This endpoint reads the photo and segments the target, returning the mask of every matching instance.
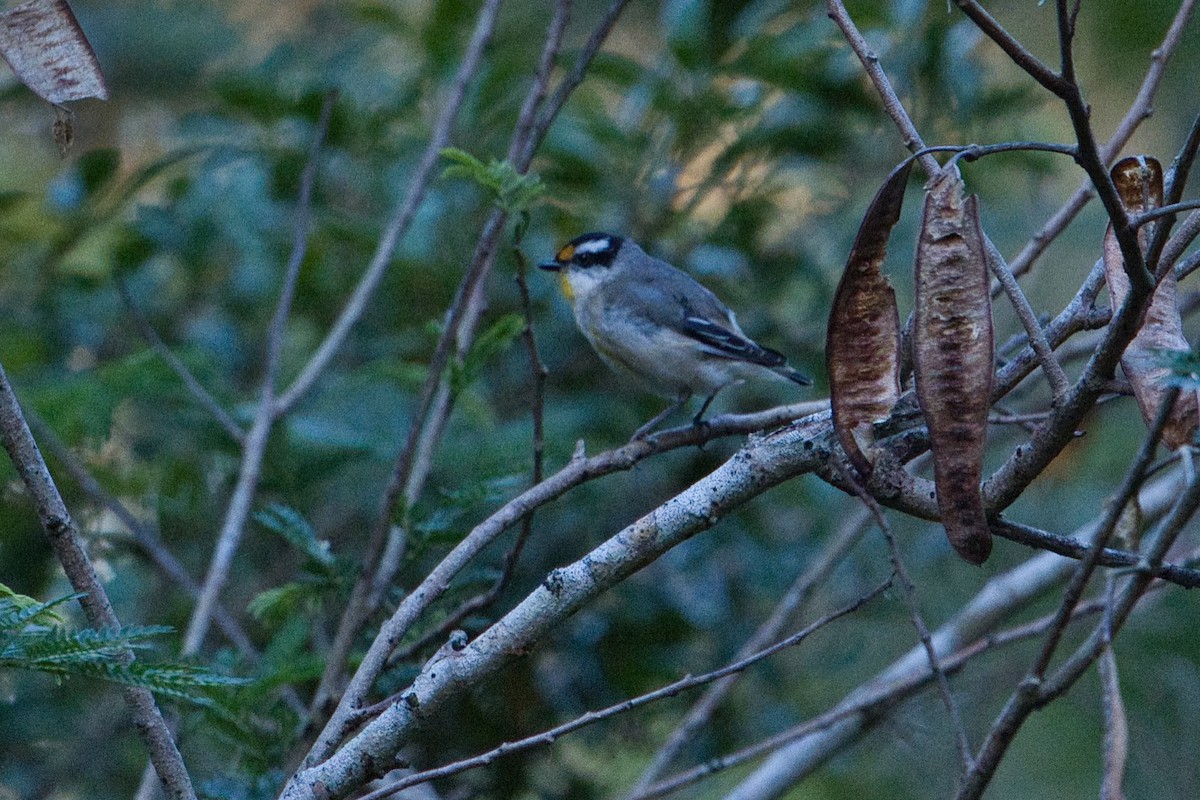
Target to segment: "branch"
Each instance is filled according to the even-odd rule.
[[[662,432],[590,458],[585,457],[581,448],[570,462],[557,473],[515,497],[472,529],[404,598],[381,628],[364,658],[353,680],[363,680],[362,698],[386,665],[389,656],[418,619],[450,586],[453,579],[481,550],[532,511],[556,499],[574,486],[613,472],[627,470],[653,454],[675,448],[697,445],[717,437],[740,435],[787,423],[808,412],[828,418],[827,400],[773,409],[755,414],[721,416],[708,420],[708,425],[698,428],[692,425]],[[326,725],[323,734],[333,745],[342,738],[353,722],[355,706],[346,703],[348,688],[337,711]]]
[[[120,273],[114,273],[114,282],[120,298],[132,317],[143,337],[180,379],[189,392],[209,413],[236,443],[244,445],[246,433],[211,394],[203,386],[190,370],[163,341],[144,314],[134,301],[124,279]]]
[[[885,111],[894,122],[904,138],[905,147],[917,155],[928,178],[940,172],[941,168],[925,147],[924,141],[896,93],[886,73],[880,65],[878,56],[873,52],[853,21],[841,0],[826,0],[827,14],[839,28],[863,66],[864,70],[882,99]]]
[[[1071,616],[1099,562],[1099,558],[1124,508],[1138,494],[1154,456],[1162,431],[1168,420],[1179,391],[1177,387],[1165,394],[1157,416],[1134,462],[1127,471],[1119,488],[1109,500],[1086,555],[1073,572],[1051,626],[1038,653],[1025,676],[990,729],[974,766],[968,773],[957,796],[959,800],[972,800],[982,795],[1009,746],[1026,718],[1039,706],[1043,696],[1043,680],[1051,659],[1057,649]]]
[[[359,282],[331,329],[295,380],[274,402],[275,417],[283,416],[309,391],[343,345],[351,330],[365,311],[391,261],[396,248],[407,232],[432,182],[441,151],[449,144],[451,130],[466,94],[467,88],[479,68],[483,51],[491,38],[501,0],[487,0],[482,7],[473,33],[446,103],[435,122],[431,138],[412,176],[407,193],[394,210],[385,227],[376,250]]]
[[[97,629],[121,630],[120,622],[86,552],[85,545],[37,447],[5,371],[0,365],[0,435],[3,445],[35,503],[40,523],[74,590],[83,594],[80,603],[91,626]],[[146,744],[152,763],[168,796],[182,800],[195,800],[196,796],[184,763],[151,692],[147,689],[123,685],[121,691],[137,731]],[[123,658],[132,662],[134,653],[126,647]]]
[[[865,506],[858,505],[818,555],[799,575],[768,617],[738,651],[736,658],[741,659],[764,647],[778,636],[788,622],[811,597],[816,588],[827,580],[851,548],[859,542],[871,517]],[[714,683],[693,706],[626,795],[627,800],[638,796],[657,780],[676,757],[684,745],[704,727],[735,685],[738,676],[731,675]]]
[[[201,588],[182,563],[170,551],[154,529],[137,518],[124,504],[105,489],[44,421],[31,411],[25,411],[27,422],[41,441],[41,447],[65,468],[79,488],[96,504],[109,510],[131,534],[134,542],[160,572],[194,599],[198,599]],[[243,654],[255,660],[259,653],[238,621],[227,609],[219,605],[214,609],[214,620],[225,635]]]
[[[1127,716],[1121,694],[1116,659],[1110,643],[1103,652],[1098,662],[1098,670],[1101,683],[1101,694],[1105,725],[1103,756],[1103,776],[1100,795],[1101,800],[1125,800],[1123,785],[1129,742]]]
[[[1100,150],[1103,163],[1109,164],[1127,143],[1141,123],[1151,115],[1153,100],[1165,72],[1166,65],[1181,43],[1196,0],[1183,0],[1161,43],[1151,54],[1151,62],[1132,104],[1110,138]],[[1042,227],[1010,263],[1014,275],[1020,277],[1029,271],[1037,259],[1074,219],[1094,194],[1090,180],[1085,179],[1083,183],[1049,220]]]
[[[918,664],[909,674],[885,681],[873,682],[854,695],[823,714],[730,754],[709,759],[703,764],[655,784],[629,800],[648,800],[668,795],[718,772],[737,766],[772,752],[805,745],[807,741],[836,736],[839,732],[861,723],[862,727],[852,735],[856,738],[888,717],[892,711],[935,681],[927,664]],[[1039,635],[1049,624],[1049,618],[1045,618],[982,638],[946,656],[943,661],[945,672],[953,675],[980,656]],[[725,796],[725,800],[762,800],[778,797],[792,787],[789,783],[771,778],[762,771],[755,774],[757,778],[745,781]],[[1079,608],[1077,618],[1104,610],[1100,602]]]
[[[207,633],[219,595],[225,584],[253,502],[271,428],[275,418],[275,389],[280,363],[285,324],[290,311],[301,264],[307,249],[312,193],[320,150],[329,126],[336,93],[331,91],[325,98],[302,176],[294,226],[292,251],[286,266],[279,297],[269,331],[259,405],[251,428],[245,440],[236,484],[230,500],[198,602],[193,612],[185,635],[182,653],[187,656],[198,652]]]
[[[833,622],[858,610],[892,586],[891,577],[886,581],[847,605],[822,617],[791,636],[713,671],[694,676],[688,676],[658,689],[621,702],[595,712],[589,712],[574,720],[543,732],[514,742],[507,743],[480,755],[438,768],[415,773],[401,779],[390,785],[362,796],[357,800],[380,800],[406,788],[490,764],[497,758],[514,753],[552,744],[562,736],[598,722],[606,720],[664,698],[674,697],[685,691],[736,675],[772,655],[798,645],[810,636]]]
[[[784,429],[752,441],[709,475],[605,542],[573,564],[552,571],[539,588],[464,648],[430,661],[398,702],[393,704],[325,761],[300,770],[286,786],[280,800],[308,800],[319,785],[333,797],[341,797],[370,778],[376,765],[386,765],[420,721],[435,712],[443,703],[525,652],[553,628],[596,597],[691,536],[709,528],[734,509],[782,481],[818,466],[817,456],[802,444],[821,430],[828,430],[827,414],[801,420]],[[409,598],[426,592],[434,594],[447,583],[445,560]],[[398,617],[393,617],[380,633],[367,656],[395,647],[390,635]],[[554,477],[524,494],[544,493]],[[621,449],[635,448],[652,442],[636,442]],[[412,612],[402,604],[398,614]],[[452,554],[464,548],[465,540]]]
[[[813,728],[806,724],[803,732],[777,751],[743,781],[727,799],[758,800],[775,797],[793,786],[830,758],[852,744],[883,718],[871,702],[887,687],[920,674],[922,687],[931,679],[926,655],[922,646],[916,646],[872,679],[847,695],[833,710],[849,710]],[[1029,606],[1067,579],[1075,565],[1051,553],[1042,553],[989,580],[961,610],[932,634],[932,641],[942,660],[943,669],[953,673],[958,659],[949,655],[968,647],[974,642],[988,642],[995,627],[1014,613]],[[1139,500],[1147,518],[1160,517],[1178,495],[1177,482],[1172,479],[1158,479],[1147,485]],[[1075,532],[1078,538],[1092,537],[1098,524],[1094,522]]]

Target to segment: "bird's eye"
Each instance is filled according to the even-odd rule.
[[[589,252],[577,252],[575,258],[575,263],[582,267],[592,267],[605,261],[607,256],[607,251],[591,251]]]
[[[610,237],[587,239],[575,246],[572,256],[572,260],[576,265],[586,268],[601,264],[606,264],[611,262],[613,250],[613,244]]]

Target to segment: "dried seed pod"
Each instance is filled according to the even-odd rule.
[[[886,418],[899,396],[899,356],[900,326],[894,290],[881,269],[891,231],[900,216],[906,182],[912,167],[911,159],[892,171],[877,193],[864,216],[834,297],[827,330],[826,363],[829,378],[834,428],[840,443],[854,466],[865,476],[872,468],[873,423]]]
[[[1184,334],[1177,296],[1177,280],[1170,270],[1160,280],[1152,296],[1140,329],[1121,358],[1122,368],[1130,383],[1144,419],[1148,425],[1153,421],[1165,395],[1170,369],[1161,363],[1161,351],[1188,351],[1190,346]],[[1163,178],[1161,166],[1157,160],[1146,156],[1124,158],[1112,167],[1111,176],[1127,210],[1135,214],[1159,207],[1163,199]],[[1173,450],[1190,442],[1200,422],[1200,410],[1194,390],[1179,393],[1162,434],[1162,442]],[[1114,309],[1123,304],[1130,290],[1130,283],[1113,228],[1109,225],[1104,238],[1103,252],[1107,282]],[[1148,230],[1144,226],[1137,236],[1144,252],[1148,246]]]
[[[991,552],[991,538],[982,504],[980,483],[994,370],[993,337],[988,276],[976,197],[964,198],[962,179],[956,173],[941,176],[929,190],[925,203],[915,265],[916,311],[913,338],[917,396],[929,429],[938,505],[949,541],[960,556],[972,564],[981,564]]]
[[[49,102],[56,104],[93,97],[107,100],[107,89],[94,53],[66,0],[31,0],[0,13],[0,54],[8,63],[17,77],[33,91]]]

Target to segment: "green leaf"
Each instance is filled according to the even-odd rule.
[[[311,597],[312,589],[311,585],[299,582],[293,582],[265,590],[256,595],[247,605],[247,612],[257,620],[267,622],[278,622],[300,610],[305,600]]]
[[[460,363],[452,366],[451,379],[452,389],[457,393],[464,389],[477,378],[487,362],[508,348],[524,329],[525,319],[519,314],[514,313],[503,316],[482,332],[476,339],[472,347]]]
[[[254,520],[265,528],[281,536],[291,546],[302,553],[323,572],[333,569],[336,564],[336,559],[332,552],[328,541],[318,539],[312,528],[299,512],[281,504],[271,504],[267,509],[254,513]]]
[[[493,159],[486,164],[471,154],[458,148],[449,147],[442,150],[441,155],[453,163],[442,171],[442,178],[462,178],[473,181],[491,193],[496,204],[510,214],[518,214],[526,212],[538,202],[546,187],[538,176],[520,172],[510,162]]]
[[[0,632],[21,627],[30,622],[65,624],[66,620],[51,608],[84,595],[80,593],[70,594],[45,603],[31,597],[15,592],[5,584],[0,583]]]

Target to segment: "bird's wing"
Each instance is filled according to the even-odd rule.
[[[711,354],[721,357],[746,361],[769,367],[780,367],[786,363],[786,358],[779,352],[759,345],[743,335],[708,319],[696,316],[685,316],[683,323],[682,333],[706,346]]]
[[[628,288],[634,298],[633,307],[655,324],[666,327],[702,344],[710,354],[718,357],[746,361],[769,367],[783,366],[787,359],[779,352],[760,346],[742,333],[733,314],[713,293],[690,277],[664,262],[655,258],[649,266],[645,279]]]

